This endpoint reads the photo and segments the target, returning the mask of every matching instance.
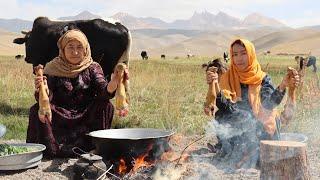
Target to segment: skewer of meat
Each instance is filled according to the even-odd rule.
[[[49,100],[49,90],[47,84],[44,83],[44,81],[41,81],[39,88],[39,108],[38,115],[40,119],[44,119],[46,116],[50,123],[51,122],[52,116]],[[34,69],[36,76],[44,78],[43,77],[43,67],[41,64],[37,66]]]
[[[292,120],[296,107],[296,86],[291,84],[289,84],[288,91],[288,97],[286,103],[284,107],[284,111],[282,111],[280,116],[281,120],[282,123],[287,124],[288,124],[289,121]],[[298,75],[298,71],[293,68],[289,67],[288,67],[287,71],[289,75],[289,79],[293,78],[294,76]]]

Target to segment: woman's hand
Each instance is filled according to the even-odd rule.
[[[300,81],[300,78],[298,74],[296,74],[292,76],[291,77],[289,73],[287,73],[283,79],[280,85],[279,86],[280,91],[284,91],[286,87],[291,87],[293,88],[298,86]]]
[[[40,85],[43,81],[44,85],[47,85],[47,77],[46,76],[42,76],[41,78],[41,76],[37,76],[36,78],[35,76],[34,86],[35,84],[35,90],[38,94],[39,91]]]
[[[111,93],[115,91],[120,83],[124,79],[124,80],[128,80],[129,78],[129,72],[127,67],[124,71],[123,79],[122,78],[121,75],[122,74],[115,69],[113,73],[111,75],[111,79],[109,83],[108,82],[108,86],[107,89],[109,93]]]
[[[218,73],[216,72],[208,71],[207,70],[206,75],[207,84],[214,83],[218,83]]]

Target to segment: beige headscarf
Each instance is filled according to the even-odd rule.
[[[93,61],[91,55],[91,53],[90,46],[86,37],[84,33],[83,33],[79,30],[73,29],[75,30],[70,30],[66,32],[63,36],[61,36],[57,43],[59,50],[59,56],[55,58],[51,61],[47,63],[44,69],[44,74],[61,77],[74,78],[81,72],[85,69],[89,67]],[[82,61],[78,64],[71,64],[66,58],[64,52],[64,48],[66,47],[67,43],[71,41],[72,40],[76,40],[80,42],[83,46],[85,50],[84,57]]]

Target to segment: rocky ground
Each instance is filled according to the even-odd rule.
[[[200,158],[183,161],[177,166],[175,168],[176,162],[160,164],[158,170],[155,170],[152,176],[147,179],[260,179],[260,172],[256,169],[241,169],[234,172],[229,172],[224,169],[218,168],[210,162],[211,157],[210,156],[203,156]],[[66,179],[74,179],[73,166],[77,159],[59,159],[49,160],[43,159],[41,163],[38,167],[26,170],[14,171],[0,171],[0,179],[16,180],[19,179],[39,179],[43,180]],[[308,147],[308,156],[311,179],[320,179],[320,143],[315,141],[316,142],[309,142]],[[185,137],[180,135],[176,135],[171,140],[171,145],[177,156],[179,157],[181,151],[191,142],[193,142],[199,138],[195,136],[191,137]],[[203,138],[195,143],[186,150],[186,154],[191,151],[202,147],[206,147],[206,143],[212,141],[214,144],[214,140]],[[132,179],[141,179],[143,176],[131,176]]]

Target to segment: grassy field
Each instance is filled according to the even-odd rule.
[[[123,119],[115,118],[113,126],[120,127],[146,127],[172,129],[174,131],[186,134],[203,133],[206,125],[210,118],[206,117],[203,112],[203,105],[208,87],[205,81],[205,72],[201,68],[201,64],[210,60],[210,58],[199,58],[187,59],[181,58],[179,59],[168,59],[164,60],[156,59],[151,59],[146,61],[136,60],[132,60],[130,65],[131,101],[131,107],[129,116]],[[25,139],[28,120],[28,115],[29,109],[35,102],[33,94],[33,81],[32,66],[23,61],[14,60],[14,57],[8,57],[0,56],[0,122],[7,126],[7,133],[4,138],[7,139]],[[305,86],[303,90],[303,96],[299,95],[298,107],[294,119],[289,126],[284,128],[284,131],[301,132],[308,134],[312,139],[320,135],[318,127],[320,106],[318,102],[320,99],[319,74],[314,74],[308,68],[305,82]],[[264,70],[270,74],[275,85],[279,84],[285,72],[287,66],[296,66],[292,57],[263,56],[258,58]],[[279,107],[280,111],[285,101]]]

